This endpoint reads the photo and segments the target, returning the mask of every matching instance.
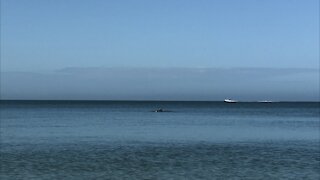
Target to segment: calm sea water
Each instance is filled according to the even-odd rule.
[[[221,102],[148,102],[104,101],[1,101],[0,106],[1,128],[1,179],[320,179],[320,112],[319,103],[241,103],[229,104]],[[173,112],[156,113],[151,111],[160,107]]]

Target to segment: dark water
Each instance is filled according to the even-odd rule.
[[[133,102],[93,101],[1,101],[0,107],[1,127],[1,179],[320,179],[320,112],[319,103],[244,103],[228,104],[220,102]],[[173,112],[158,113],[150,112],[160,106]]]

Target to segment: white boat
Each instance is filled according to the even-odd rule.
[[[225,99],[224,102],[229,103],[236,103],[238,101],[230,99]]]
[[[260,103],[272,103],[272,101],[265,100],[263,101],[257,101]]]

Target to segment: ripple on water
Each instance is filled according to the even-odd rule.
[[[4,179],[62,179],[123,179],[127,178],[132,179],[193,179],[228,179],[232,178],[247,179],[320,179],[320,166],[318,143],[289,143],[284,145],[280,143],[240,143],[236,144],[220,143],[157,143],[132,143],[124,144],[120,143],[106,144],[84,144],[35,145],[29,144],[19,148],[10,147],[4,144],[1,157],[1,177]]]

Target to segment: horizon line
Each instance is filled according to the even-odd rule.
[[[223,100],[149,100],[151,99],[143,100],[139,99],[129,100],[109,99],[103,99],[99,100],[95,99],[0,99],[0,101],[92,101],[90,102],[96,101],[100,101],[100,102],[104,101],[125,102],[224,102],[224,98]],[[289,100],[285,100],[283,101],[272,101],[269,103],[276,103],[295,102],[309,102],[320,103],[320,100],[312,101],[301,101]],[[243,100],[237,100],[237,103],[265,103],[260,101],[262,100],[253,100],[249,101]]]

